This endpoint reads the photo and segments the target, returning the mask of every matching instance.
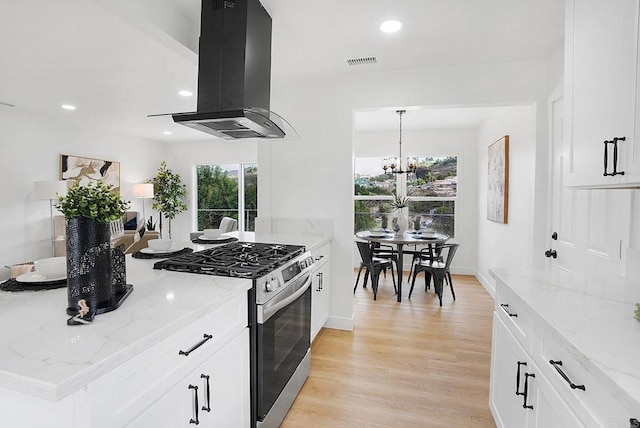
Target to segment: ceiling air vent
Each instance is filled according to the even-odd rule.
[[[372,64],[378,63],[376,57],[362,57],[360,58],[356,58],[348,59],[347,62],[349,66],[359,65]]]

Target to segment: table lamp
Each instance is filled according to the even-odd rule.
[[[143,217],[146,222],[145,203],[144,199],[154,198],[154,189],[152,183],[141,183],[133,185],[133,197],[138,198],[143,198]]]

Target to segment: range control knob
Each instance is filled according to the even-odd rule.
[[[264,285],[265,291],[270,292],[275,291],[276,289],[281,287],[280,281],[277,277],[273,277],[273,278],[266,280]]]

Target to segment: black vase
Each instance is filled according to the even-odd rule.
[[[110,242],[110,228],[108,223],[103,224],[87,218],[82,217],[67,220],[66,229],[67,273],[68,315],[76,315],[80,308],[79,301],[83,299],[91,312],[96,312],[111,305],[112,289],[112,254]]]

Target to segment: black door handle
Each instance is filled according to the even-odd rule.
[[[545,252],[545,256],[549,258],[550,257],[557,258],[557,252],[554,250],[550,249]]]

